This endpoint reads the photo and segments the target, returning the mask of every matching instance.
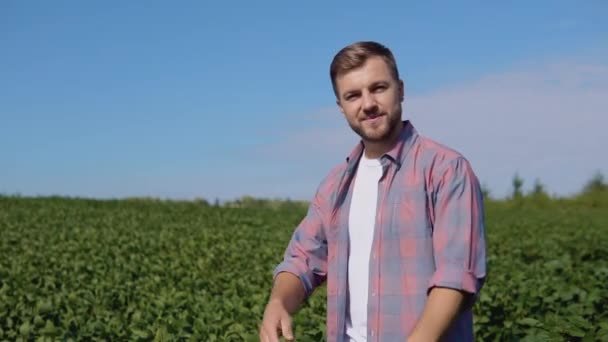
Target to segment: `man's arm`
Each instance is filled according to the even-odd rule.
[[[462,311],[471,308],[486,276],[486,250],[483,199],[479,183],[468,161],[461,157],[450,162],[436,178],[435,192],[433,244],[436,270],[428,286],[428,294],[427,303],[412,335],[413,340],[435,341],[445,334],[453,321]]]
[[[306,293],[301,281],[297,276],[288,272],[281,272],[276,277],[269,301],[270,302],[278,302],[285,308],[290,315],[294,314],[303,302],[306,297]]]
[[[438,341],[446,330],[447,331],[454,319],[466,306],[466,302],[470,300],[471,294],[449,288],[434,287],[429,294],[425,308],[422,315],[418,321],[414,330],[407,340],[411,342],[422,341]]]
[[[275,269],[273,275],[275,289],[277,285],[278,276],[285,272],[295,276],[299,279],[304,291],[304,299],[311,295],[314,290],[326,280],[327,272],[327,243],[323,226],[323,214],[322,210],[323,206],[318,192],[310,204],[307,214],[293,233],[292,237],[284,253],[283,260]],[[283,290],[284,286],[281,283],[279,291]]]
[[[284,254],[283,260],[273,272],[273,286],[269,301],[266,307],[259,333],[260,341],[267,342],[278,342],[280,334],[290,341],[294,338],[292,330],[292,316],[308,296],[326,279],[327,265],[327,244],[323,228],[323,217],[318,192],[308,209],[307,214],[295,231]]]
[[[292,316],[303,302],[306,296],[306,293],[299,278],[288,272],[281,272],[276,276],[270,298],[265,310],[263,320],[260,326],[259,335],[260,341],[265,342],[278,342],[281,335],[288,340],[293,340]]]

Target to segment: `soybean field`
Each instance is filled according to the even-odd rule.
[[[306,206],[297,204],[265,205],[214,205],[199,201],[127,200],[100,200],[54,197],[36,198],[3,195],[0,199],[0,341],[257,341],[258,327],[270,291],[272,270],[280,260],[293,230],[305,214]],[[475,330],[478,341],[608,341],[608,207],[605,193],[597,196],[573,199],[537,199],[525,197],[517,200],[491,201],[486,202],[486,225],[488,241],[488,278],[475,307]],[[321,286],[294,317],[295,336],[297,341],[323,341],[325,332],[325,292]]]

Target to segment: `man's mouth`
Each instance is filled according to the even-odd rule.
[[[384,115],[381,114],[379,113],[377,114],[368,115],[362,120],[364,121],[368,121],[376,119]]]

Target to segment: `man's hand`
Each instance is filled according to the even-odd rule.
[[[287,340],[293,340],[292,321],[291,316],[283,304],[280,300],[270,300],[266,308],[262,324],[261,323],[259,334],[260,342],[279,342],[279,338],[282,334]]]
[[[265,310],[263,320],[259,332],[260,342],[279,342],[279,338],[282,334],[287,340],[293,340],[292,321],[292,316],[304,300],[306,294],[303,285],[296,275],[286,272],[281,272],[276,276],[270,298]]]

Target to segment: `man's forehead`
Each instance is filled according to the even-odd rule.
[[[371,85],[383,82],[389,82],[393,79],[390,73],[380,72],[373,70],[366,70],[364,71],[352,71],[341,76],[337,78],[337,83],[343,91],[347,91],[353,89],[361,87],[367,87]]]
[[[386,80],[392,77],[388,65],[382,60],[374,60],[368,59],[364,64],[358,67],[344,72],[337,76],[336,81],[342,81],[367,80],[367,81],[376,79],[379,80]]]

